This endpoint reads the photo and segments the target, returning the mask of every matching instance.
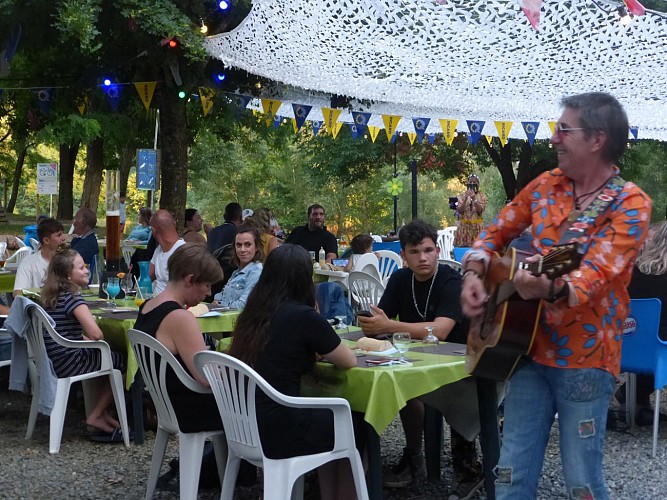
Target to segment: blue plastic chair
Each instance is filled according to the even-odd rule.
[[[454,260],[458,262],[462,262],[462,260],[465,254],[470,250],[471,250],[471,247],[453,247],[453,250]]]
[[[647,299],[632,299],[630,305],[631,311],[623,327],[621,366],[621,372],[630,372],[626,386],[626,404],[630,410],[629,414],[630,426],[634,425],[636,394],[636,380],[634,373],[650,374],[654,376],[655,401],[652,456],[655,457],[656,453],[661,389],[667,385],[667,342],[659,338],[659,326],[661,311],[661,301],[655,297]]]

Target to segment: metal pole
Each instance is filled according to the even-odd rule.
[[[394,225],[394,234],[398,234],[397,227],[397,221],[398,201],[398,197],[396,194],[393,198]],[[397,171],[397,137],[394,143],[394,171],[393,176],[394,180],[398,176]]]
[[[417,202],[417,173],[416,160],[412,160],[411,165],[412,189],[412,219],[416,219],[418,215]]]

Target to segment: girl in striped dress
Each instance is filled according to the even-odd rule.
[[[55,329],[61,336],[70,340],[103,340],[103,334],[82,297],[79,289],[88,282],[89,273],[80,254],[66,245],[61,245],[50,262],[41,295],[42,305],[55,322]],[[57,377],[67,377],[94,371],[101,367],[101,357],[99,349],[87,348],[73,349],[60,346],[47,333],[44,338],[47,353],[52,363]],[[112,433],[121,426],[118,421],[107,410],[113,402],[113,395],[109,381],[105,376],[93,380],[98,381],[97,398],[94,407],[86,420],[87,425],[108,433]],[[123,354],[112,351],[113,367],[124,370],[125,358]]]

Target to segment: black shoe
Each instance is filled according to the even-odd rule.
[[[402,457],[398,464],[389,471],[384,474],[384,486],[388,488],[402,488],[408,486],[416,479],[422,478],[426,476],[426,469],[424,457],[422,453],[414,453],[406,448],[404,448]]]

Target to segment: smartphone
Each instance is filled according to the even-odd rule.
[[[363,310],[356,313],[356,316],[371,317],[373,317],[373,315],[370,311],[366,310]]]

